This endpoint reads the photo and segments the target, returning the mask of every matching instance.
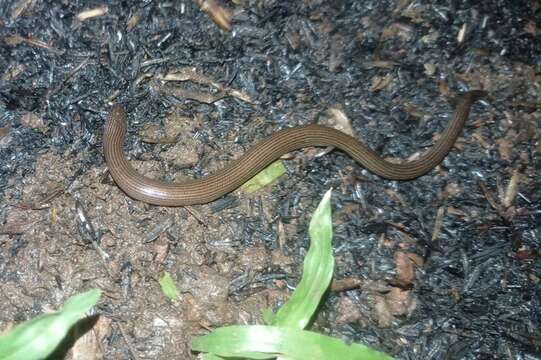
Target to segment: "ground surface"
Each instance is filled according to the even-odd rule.
[[[400,358],[533,359],[540,355],[541,317],[541,176],[541,3],[534,1],[237,1],[225,4],[235,13],[231,32],[222,31],[193,1],[110,1],[102,15],[79,21],[81,11],[101,7],[100,1],[0,1],[0,330],[59,306],[67,297],[95,286],[106,293],[96,310],[102,317],[90,333],[78,341],[66,358],[151,359],[192,358],[188,344],[195,337],[224,324],[261,323],[261,309],[280,306],[297,282],[308,243],[307,224],[324,191],[333,186],[333,217],[335,228],[336,281],[314,325],[315,330],[350,341],[366,343]],[[292,154],[286,162],[289,171],[276,184],[251,196],[237,192],[214,203],[188,208],[156,208],[128,198],[110,179],[102,154],[102,126],[113,102],[121,103],[130,113],[127,152],[140,173],[174,181],[211,172],[245,151],[254,142],[281,128],[345,116],[350,119],[356,136],[389,158],[407,157],[429,147],[450,118],[456,93],[481,87],[491,95],[475,105],[463,136],[441,166],[417,180],[406,182],[387,181],[369,173],[338,150],[317,158],[314,148]],[[157,279],[167,270],[183,293],[177,305],[163,297]],[[162,81],[173,74],[188,81]]]

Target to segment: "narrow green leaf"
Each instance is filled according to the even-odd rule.
[[[275,322],[275,315],[272,309],[267,308],[262,311],[262,315],[264,323],[270,325],[274,324]]]
[[[324,196],[313,215],[309,228],[309,232],[311,240],[311,244],[304,261],[304,265],[302,277],[297,287],[289,299],[278,311],[274,317],[272,325],[292,327],[299,329],[304,329],[311,319],[318,307],[322,297],[330,284],[333,275],[334,261],[332,254],[332,222],[330,200],[332,188]]]
[[[292,360],[303,360],[307,359],[318,360],[338,359],[361,360],[391,360],[390,356],[362,345],[356,344],[347,345],[341,340],[309,331],[292,328],[269,326],[230,326],[217,329],[205,336],[199,337],[192,342],[192,349],[201,352],[209,352],[224,357],[247,357],[254,352],[263,353],[269,356],[282,356]]]
[[[77,320],[85,313],[91,308],[95,305],[101,296],[101,289],[93,289],[88,291],[71,297],[66,300],[62,309],[62,313],[68,314]]]
[[[332,225],[330,201],[331,189],[325,195],[315,212],[310,223],[309,232],[311,240],[310,248],[305,258],[303,276],[299,284],[287,303],[274,315],[270,309],[263,310],[264,322],[274,326],[232,326],[218,329],[205,336],[195,339],[192,344],[192,350],[206,353],[203,359],[236,358],[260,359],[275,358],[286,360],[315,359],[339,359],[382,360],[393,359],[387,355],[360,344],[347,345],[338,339],[303,330],[317,309],[320,301],[331,281],[334,264],[331,245],[332,237]]]
[[[249,193],[253,193],[274,182],[275,181],[286,172],[286,170],[282,162],[283,161],[276,161],[260,172],[251,179],[241,186],[241,189]]]
[[[70,328],[89,310],[96,304],[101,295],[100,289],[93,289],[81,294],[76,295],[68,299],[61,310],[55,313],[42,315],[21,324],[17,326],[6,334],[0,337],[0,359],[8,360],[27,359],[25,360],[43,359],[53,352],[66,335]]]
[[[159,281],[161,288],[163,294],[171,300],[175,302],[179,299],[179,293],[178,291],[175,283],[168,272],[165,272],[159,280]]]

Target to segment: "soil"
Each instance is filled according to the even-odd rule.
[[[198,356],[190,351],[190,340],[224,324],[262,324],[261,311],[283,305],[301,277],[303,259],[309,245],[307,230],[310,217],[325,191],[332,187],[335,269],[332,287],[311,329],[352,342],[359,342],[404,359],[534,359],[541,356],[541,64],[541,2],[532,0],[458,1],[397,0],[329,1],[311,0],[292,2],[270,0],[200,1],[58,1],[8,0],[0,2],[0,331],[45,312],[59,308],[68,297],[97,286],[104,294],[95,309],[96,323],[68,349],[54,356],[69,359],[189,359]],[[485,89],[490,95],[475,104],[464,133],[443,163],[426,175],[408,182],[388,181],[373,175],[339,151],[308,149],[290,154],[284,161],[288,174],[253,195],[237,191],[209,204],[172,208],[152,206],[129,198],[112,181],[102,155],[102,127],[113,102],[122,104],[129,113],[129,133],[124,150],[140,173],[171,182],[204,176],[245,152],[253,143],[284,127],[333,120],[353,129],[353,134],[387,159],[413,158],[432,145],[451,117],[458,93],[472,89]],[[174,303],[163,295],[158,280],[167,271],[180,290],[180,299]]]

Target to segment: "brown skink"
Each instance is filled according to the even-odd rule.
[[[400,164],[388,162],[356,139],[335,129],[319,125],[310,125],[284,129],[261,141],[255,145],[239,158],[230,162],[227,166],[203,178],[179,183],[169,183],[149,178],[138,173],[130,164],[123,152],[123,144],[127,129],[127,116],[125,110],[119,105],[114,105],[104,127],[103,145],[106,162],[113,179],[122,190],[132,198],[152,204],[166,206],[181,206],[208,203],[236,189],[281,156],[292,151],[311,146],[333,146],[345,152],[370,171],[384,178],[395,180],[407,180],[416,178],[428,172],[439,164],[449,152],[460,134],[467,119],[472,105],[476,100],[484,96],[484,91],[471,91],[461,94],[454,116],[435,145],[418,159]]]

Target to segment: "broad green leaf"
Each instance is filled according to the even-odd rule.
[[[391,360],[390,356],[362,345],[356,344],[347,345],[341,340],[309,331],[287,327],[265,326],[232,326],[219,328],[207,335],[195,339],[192,343],[192,349],[201,352],[209,352],[224,357],[247,357],[254,352],[262,353],[268,356],[280,356],[292,360],[303,360],[307,359],[316,360],[340,359],[357,360]]]
[[[286,170],[282,162],[283,161],[276,161],[260,172],[251,179],[241,186],[241,189],[249,193],[255,192],[277,180],[281,176],[286,172]]]
[[[219,356],[215,354],[211,353],[203,353],[200,355],[200,359],[203,360],[243,360],[248,359],[263,360],[267,360],[278,359],[274,356],[255,352],[246,352],[248,353],[244,353],[242,357],[231,357]]]
[[[201,357],[202,360],[223,360],[223,358],[218,356],[211,353],[204,353],[206,354],[202,354]]]
[[[330,200],[332,188],[324,196],[314,213],[309,227],[309,231],[311,242],[310,247],[305,257],[302,277],[297,287],[289,299],[278,311],[274,317],[272,325],[292,327],[299,329],[304,329],[311,319],[318,307],[322,297],[326,291],[332,279],[334,264],[334,259],[332,255],[332,224]],[[272,318],[267,315],[267,320]]]
[[[5,360],[14,360],[23,359],[27,360],[42,359],[46,357],[53,352],[66,335],[71,327],[89,310],[96,304],[101,295],[100,289],[93,289],[81,294],[76,295],[68,299],[61,310],[55,313],[42,315],[21,324],[17,326],[6,334],[0,337],[0,359]]]
[[[159,280],[159,284],[160,282],[161,289],[164,295],[174,302],[179,300],[179,293],[178,291],[175,283],[168,272],[165,272],[161,278]]]

